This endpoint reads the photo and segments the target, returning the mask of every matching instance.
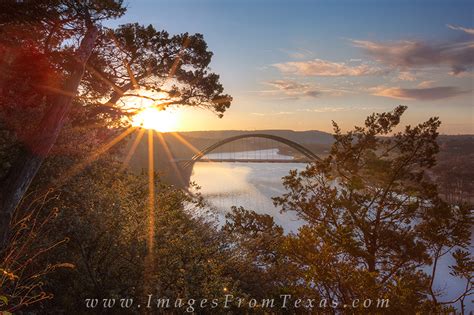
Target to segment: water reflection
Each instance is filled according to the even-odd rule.
[[[280,213],[280,209],[274,207],[271,197],[282,195],[285,191],[282,185],[282,177],[287,175],[290,169],[302,170],[307,165],[299,163],[195,163],[192,178],[190,179],[202,187],[201,192],[206,199],[217,211],[217,217],[221,225],[225,221],[224,216],[232,206],[241,206],[249,210],[253,210],[261,214],[268,214],[273,216],[276,223],[284,228],[286,233],[295,232],[304,222],[296,217],[295,212]],[[450,270],[449,265],[453,263],[452,256],[448,255],[439,262],[437,275],[435,279],[435,287],[444,293],[442,300],[448,300],[456,297],[464,288],[465,283],[449,275]],[[259,158],[268,156],[272,159],[291,159],[292,157],[280,155],[276,148],[262,152],[254,151],[234,153],[213,153],[206,156],[211,159],[217,159],[240,158],[244,159]],[[467,309],[472,311],[473,307],[466,298]],[[431,270],[427,267],[426,271]]]
[[[196,163],[191,180],[195,182],[202,187],[201,191],[203,195],[210,204],[215,207],[218,212],[218,217],[221,224],[224,220],[224,215],[229,211],[232,206],[241,206],[249,210],[253,210],[261,214],[268,214],[273,216],[276,223],[284,227],[286,232],[295,231],[304,223],[292,212],[288,213],[280,213],[280,209],[274,207],[271,197],[279,196],[285,192],[280,179],[288,173],[290,169],[303,169],[306,165],[298,163],[287,163],[283,164],[273,163]]]

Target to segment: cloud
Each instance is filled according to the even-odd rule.
[[[271,86],[275,88],[275,90],[267,91],[268,92],[279,92],[283,93],[288,96],[295,98],[305,97],[309,97],[314,98],[320,96],[321,92],[309,84],[301,83],[291,80],[275,80],[271,81],[264,82]]]
[[[304,95],[310,97],[316,97],[320,95],[321,93],[319,91],[313,90],[308,90],[304,92]]]
[[[474,35],[474,29],[472,28],[467,28],[459,26],[455,26],[448,24],[447,23],[447,27],[454,30],[459,30],[471,35]]]
[[[291,50],[279,49],[286,54],[292,59],[303,59],[308,58],[314,55],[312,51],[302,48],[298,48],[295,50]]]
[[[427,80],[425,81],[420,82],[417,86],[419,88],[430,88],[434,86],[432,85],[436,82],[432,80]]]
[[[352,40],[353,44],[357,47],[361,48],[365,53],[381,63],[393,67],[397,67],[403,69],[408,69],[427,66],[442,65],[451,66],[453,74],[458,74],[468,70],[474,66],[474,41],[454,41],[442,43],[429,43],[421,41],[403,41],[378,42],[359,40]]]
[[[291,80],[275,80],[266,82],[268,84],[280,90],[289,91],[298,90],[306,88],[307,86],[306,84],[302,84]]]
[[[410,100],[418,100],[423,101],[436,100],[448,98],[463,94],[469,91],[462,91],[455,87],[449,86],[427,87],[410,88],[388,87],[381,86],[370,89],[373,95],[388,97],[397,99]]]
[[[398,75],[398,79],[404,81],[414,81],[416,80],[416,76],[410,72],[406,71],[400,71]]]
[[[326,76],[330,77],[345,76],[361,76],[382,74],[386,72],[379,68],[375,68],[367,65],[350,66],[343,62],[340,63],[317,59],[306,61],[292,61],[290,62],[273,64],[277,69],[284,73],[290,74],[294,74],[302,76]]]

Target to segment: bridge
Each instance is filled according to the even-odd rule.
[[[198,152],[189,160],[177,160],[177,162],[181,163],[183,169],[189,169],[197,162],[230,162],[253,163],[308,163],[321,159],[310,150],[295,142],[285,138],[269,134],[245,134],[227,138],[217,142],[214,144]],[[228,144],[245,139],[253,139],[262,139],[274,141],[285,145],[295,150],[304,156],[300,158],[277,158],[267,150],[267,152],[261,152],[263,150],[239,152],[240,156],[235,156],[235,150],[224,151],[226,157],[205,157],[212,152]],[[253,155],[248,152],[258,152],[252,156]],[[241,148],[245,148],[245,146],[241,146]],[[241,153],[248,153],[246,155]]]
[[[203,162],[228,163],[310,163],[320,159],[316,154],[306,147],[296,142],[276,135],[260,133],[248,133],[234,136],[217,141],[211,145],[203,146],[204,150],[195,148],[196,143],[192,144],[187,140],[178,135],[172,134],[168,134],[168,139],[164,139],[156,134],[154,154],[155,160],[155,170],[161,174],[163,181],[174,185],[178,187],[188,187],[193,171],[193,166],[197,163]],[[140,165],[147,165],[148,155],[141,154],[135,157],[134,163],[136,171],[143,170]],[[142,151],[147,152],[147,144],[145,140],[142,144]],[[178,145],[181,149],[179,155],[175,155],[175,150],[178,150]]]

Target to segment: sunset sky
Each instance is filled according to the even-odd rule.
[[[220,75],[227,93],[235,97],[232,106],[221,120],[207,111],[187,110],[179,113],[179,130],[248,129],[282,129],[331,131],[331,120],[336,120],[345,130],[363,122],[365,116],[373,112],[390,110],[399,104],[408,105],[408,111],[402,123],[413,124],[434,116],[440,116],[442,123],[441,132],[447,134],[474,133],[474,72],[474,5],[472,1],[336,1],[328,1],[198,0],[129,0],[127,15],[107,25],[112,26],[137,21],[142,24],[152,24],[158,29],[164,29],[171,33],[202,33],[214,55],[211,68]]]

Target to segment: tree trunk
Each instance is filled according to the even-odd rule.
[[[39,130],[33,138],[30,146],[24,149],[21,155],[11,168],[5,179],[1,184],[0,199],[0,249],[5,246],[9,235],[9,226],[13,213],[23,197],[44,160],[55,143],[62,128],[66,117],[71,107],[73,98],[76,94],[84,73],[85,66],[94,47],[98,34],[97,26],[89,25],[85,34],[74,56],[76,63],[71,74],[64,84],[63,91],[54,97],[50,108],[44,116],[40,124]]]

